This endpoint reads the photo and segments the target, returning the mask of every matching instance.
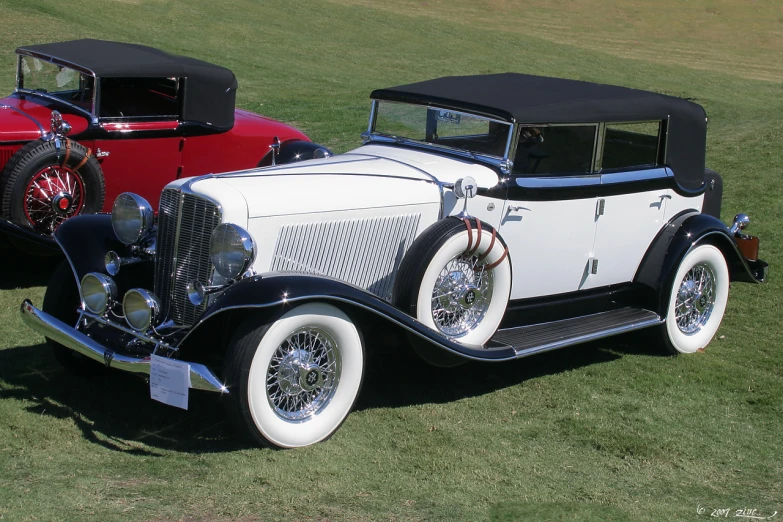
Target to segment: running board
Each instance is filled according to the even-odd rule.
[[[661,324],[662,320],[656,313],[642,309],[627,307],[615,310],[563,320],[526,326],[498,330],[487,346],[494,348],[512,348],[518,357],[522,357],[595,340]]]

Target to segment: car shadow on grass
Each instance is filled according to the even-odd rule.
[[[77,378],[56,364],[48,345],[38,344],[0,350],[0,400],[18,400],[29,413],[71,420],[86,440],[111,450],[134,455],[161,456],[163,450],[193,453],[229,452],[256,447],[229,423],[221,402],[227,398],[209,392],[191,391],[188,412],[150,400],[148,386],[144,380],[130,374],[112,370],[91,379]],[[453,368],[436,368],[424,363],[406,345],[382,350],[371,359],[366,370],[363,389],[356,406],[357,410],[402,407],[430,403],[444,403],[486,394],[536,378],[618,359],[625,353],[645,353],[634,345],[627,346],[620,341],[608,342],[604,340],[516,361],[501,363],[469,363]]]
[[[3,270],[0,270],[0,290],[46,286],[53,272],[65,257],[55,250],[40,250],[39,254],[47,255],[36,255],[22,250],[15,246],[7,236],[0,232],[0,258],[2,262]]]
[[[446,403],[469,397],[478,396],[543,376],[562,373],[570,370],[608,362],[621,358],[624,354],[657,355],[661,353],[630,336],[620,336],[535,355],[517,360],[502,362],[470,362],[451,368],[438,368],[425,363],[406,345],[392,350],[385,347],[366,370],[362,392],[356,408],[360,410],[382,407],[399,407],[431,403]]]

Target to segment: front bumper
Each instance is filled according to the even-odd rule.
[[[96,361],[103,363],[107,366],[132,373],[149,375],[151,360],[150,356],[142,357],[134,357],[118,354],[100,344],[83,333],[42,311],[34,307],[29,300],[24,300],[20,310],[23,321],[29,327],[55,342]],[[191,388],[222,393],[228,393],[227,388],[208,367],[201,364],[183,361],[190,365]]]

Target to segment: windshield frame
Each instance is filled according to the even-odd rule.
[[[435,151],[449,153],[484,161],[498,168],[505,173],[510,169],[509,155],[513,145],[516,128],[515,123],[463,110],[432,104],[419,104],[401,101],[372,99],[371,110],[367,131],[361,135],[366,142],[373,141],[387,143],[404,144]],[[508,126],[508,134],[502,155],[493,155],[420,140],[403,136],[396,136],[375,130],[380,102],[406,105],[445,111],[455,114],[463,115]]]
[[[98,119],[95,113],[98,99],[99,81],[94,72],[87,68],[64,60],[60,60],[48,55],[26,51],[17,53],[15,92],[30,95],[38,96],[67,106],[75,111],[85,114],[93,123],[97,123]],[[22,66],[22,61],[24,57],[28,57],[52,64],[59,67],[65,67],[73,70],[79,73],[92,77],[93,81],[93,89],[91,101],[91,109],[89,110],[54,95],[22,87],[24,76]]]

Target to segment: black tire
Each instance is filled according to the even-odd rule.
[[[396,278],[391,301],[403,311],[446,337],[473,345],[483,345],[490,339],[499,325],[507,305],[511,287],[511,271],[506,245],[489,224],[470,219],[470,231],[463,220],[451,217],[434,223],[418,237],[405,255]],[[450,291],[443,295],[440,303],[435,303],[434,290],[450,285]],[[436,365],[451,365],[449,356]],[[437,304],[443,308],[435,313],[432,304]],[[450,272],[445,277],[442,272],[453,264]],[[463,275],[456,282],[450,274]],[[451,322],[459,323],[463,326],[446,325]],[[435,363],[430,355],[424,359]]]
[[[70,326],[75,326],[79,316],[77,310],[80,304],[80,296],[74,275],[70,265],[67,261],[63,261],[54,272],[51,278],[44,297],[42,310]],[[103,365],[55,342],[47,337],[47,344],[51,347],[55,359],[71,373],[80,377],[89,378],[103,374],[106,369]]]
[[[27,144],[16,153],[7,164],[0,180],[0,209],[3,218],[21,226],[46,234],[51,234],[63,220],[78,214],[100,212],[103,207],[105,195],[104,177],[100,165],[89,149],[74,141],[63,138],[59,154],[54,140],[48,141],[37,140]],[[31,186],[33,178],[46,180],[43,185]],[[60,207],[57,203],[65,205]]]
[[[223,400],[229,416],[240,433],[245,433],[261,445],[274,448],[290,448],[306,446],[328,439],[339,427],[353,408],[361,388],[365,361],[363,341],[352,320],[338,308],[328,304],[312,302],[301,305],[287,312],[275,322],[259,325],[253,316],[243,322],[230,342],[224,363],[224,377],[229,393]],[[311,376],[313,380],[311,388],[306,388]]]

